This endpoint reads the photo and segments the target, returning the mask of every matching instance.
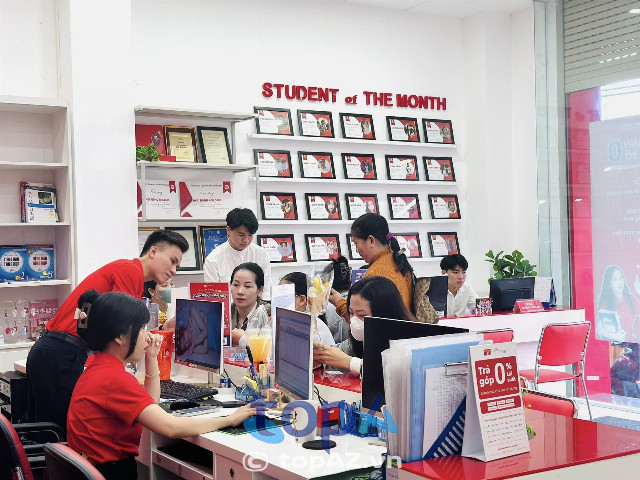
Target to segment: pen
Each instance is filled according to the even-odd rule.
[[[248,358],[250,362],[250,370],[252,378],[256,378],[256,373],[254,365],[253,357],[249,345],[246,346],[247,354]]]

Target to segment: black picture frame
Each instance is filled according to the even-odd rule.
[[[418,119],[413,117],[386,116],[386,123],[389,141],[393,141],[413,143],[420,143],[420,135]]]
[[[199,225],[198,230],[202,262],[203,266],[208,255],[216,248],[227,241],[227,233],[225,225],[210,226],[206,225]]]
[[[195,127],[168,125],[162,126],[167,155],[174,156],[176,157],[176,162],[193,163],[199,163],[200,159],[198,151],[198,146],[196,138],[196,131]],[[190,153],[190,158],[185,160],[180,160],[181,157],[176,154],[180,152],[180,144],[173,144],[172,139],[172,134],[185,135],[189,135]],[[176,148],[179,150],[176,152]]]
[[[256,165],[258,165],[259,176],[267,178],[293,178],[291,155],[290,151],[284,150],[254,149],[254,161]],[[286,170],[281,170],[283,157],[286,164]],[[263,171],[274,173],[277,173],[275,175],[263,174]],[[266,155],[272,158],[264,160]]]
[[[371,154],[349,153],[341,153],[343,169],[345,179],[366,180],[377,181],[377,172],[376,168],[375,155]],[[358,175],[350,175],[350,172],[358,172]],[[354,165],[354,168],[349,168],[349,165]],[[356,162],[359,163],[359,168],[356,166]],[[361,172],[362,177],[358,176]]]
[[[438,144],[448,144],[453,145],[455,144],[453,128],[451,120],[435,119],[422,119],[422,121],[425,139],[425,143]],[[438,126],[438,135],[429,135],[429,132],[433,131],[429,123],[434,123]]]
[[[355,220],[360,216],[367,213],[374,213],[379,214],[380,212],[377,194],[345,193],[345,201],[347,209],[347,214],[348,220]],[[354,197],[360,199],[364,207],[353,208],[356,204],[360,206],[360,202],[352,202],[350,199]],[[371,211],[369,200],[374,202],[375,211]]]
[[[413,155],[387,155],[385,157],[385,163],[387,174],[387,180],[412,181],[420,181],[419,174],[417,156]],[[400,162],[407,162],[404,169],[405,177],[403,178],[399,178],[396,172],[396,168],[391,169],[391,162],[397,158]],[[396,179],[391,175],[396,174]]]
[[[422,251],[418,232],[411,232],[409,233],[393,233],[401,248],[405,248],[405,254],[407,258],[422,258]],[[412,255],[412,254],[417,247],[417,255]]]
[[[460,250],[457,232],[428,232],[427,235],[431,257],[443,257],[452,254],[460,254]],[[434,245],[435,237],[442,237],[442,242],[438,241],[438,245]],[[449,242],[454,243],[455,247],[453,250]],[[442,247],[446,248],[446,253],[441,249]],[[436,253],[436,246],[438,250]]]
[[[340,205],[339,194],[335,193],[305,193],[305,201],[309,220],[317,220],[321,221],[334,220],[342,220],[342,217]],[[326,218],[321,217],[317,212],[323,213],[321,206],[324,202],[324,210],[327,214]],[[317,197],[321,198],[321,202],[317,202]]]
[[[297,114],[298,118],[299,134],[300,136],[322,138],[335,138],[335,133],[332,114],[331,111],[298,110]],[[313,117],[310,120],[307,116]],[[317,135],[315,132],[317,128]]]
[[[294,136],[293,126],[291,118],[291,110],[286,108],[264,107],[254,107],[254,112],[256,116],[255,120],[256,124],[256,133],[261,134]],[[268,117],[265,113],[269,113]]]
[[[343,138],[348,139],[376,140],[374,124],[372,115],[367,114],[345,113],[341,113],[339,114],[342,133]]]
[[[461,215],[458,198],[457,194],[429,194],[428,198],[432,219],[461,219]],[[451,202],[453,202],[455,211],[451,210]],[[444,208],[447,208],[447,217],[445,214]],[[437,204],[435,203],[438,199],[442,199]],[[442,204],[445,202],[446,206]]]
[[[298,219],[298,213],[295,193],[277,192],[260,192],[260,203],[263,220],[280,220],[289,221]],[[284,217],[276,216],[272,210],[275,210],[275,202],[269,197],[276,197],[279,203],[283,216]],[[269,214],[271,216],[267,216],[267,206],[264,201],[269,202],[268,206]],[[289,210],[285,203],[293,204],[292,205]]]
[[[257,235],[257,244],[261,247],[266,250],[270,260],[270,263],[292,263],[297,262],[297,257],[295,243],[295,239],[293,234],[282,234],[278,235]],[[290,249],[285,251],[281,247],[283,241],[289,245]],[[278,253],[280,256],[280,260],[276,260]],[[289,253],[289,256],[284,254]]]
[[[410,194],[387,194],[389,209],[389,215],[392,220],[420,220],[421,218],[420,202],[417,194]],[[397,215],[396,209],[393,205],[399,205],[403,210],[407,210],[408,216],[406,217]],[[403,201],[402,203],[393,201],[397,198]],[[404,205],[404,208],[401,206]]]
[[[351,234],[346,234],[346,243],[348,248],[349,258],[351,260],[363,260],[363,258],[358,254],[354,244],[351,239]]]
[[[455,182],[456,180],[452,157],[445,157],[423,156],[423,163],[426,180],[429,181]],[[439,167],[439,173],[438,169],[433,167],[430,161],[434,161]]]
[[[186,239],[189,244],[189,250],[183,254],[181,265],[177,270],[180,271],[195,271],[202,270],[202,266],[200,252],[197,229],[196,227],[165,227],[165,230],[178,232]]]
[[[340,242],[338,234],[305,234],[305,244],[307,252],[307,257],[310,262],[321,261],[329,261],[338,258],[341,254]],[[320,248],[311,248],[311,245],[314,244],[316,239],[320,239],[323,243],[327,255],[313,255],[314,252],[319,253]],[[330,241],[335,242],[335,245],[327,245]]]
[[[204,126],[197,126],[196,128],[201,161],[202,163],[221,164],[221,165],[228,164],[232,164],[232,155],[227,128],[222,127]],[[212,158],[207,158],[205,143],[205,138],[206,134],[202,132],[222,132],[224,139],[224,143],[226,147],[226,161],[220,162],[221,161],[216,161]]]
[[[298,151],[298,157],[300,168],[300,173],[302,178],[328,179],[329,180],[336,178],[333,158],[333,154],[330,152],[320,152]],[[309,156],[310,156],[316,159],[316,165],[321,175],[308,175],[311,173],[305,167],[305,162],[307,162]],[[321,166],[321,162],[328,162],[329,166],[329,171],[325,173],[325,167]]]

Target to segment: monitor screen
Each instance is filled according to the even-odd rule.
[[[431,277],[431,282],[426,294],[431,304],[441,318],[446,317],[447,311],[448,283],[448,275],[440,276]]]
[[[378,411],[385,402],[384,381],[383,377],[381,353],[390,347],[388,341],[458,333],[468,333],[467,329],[402,320],[373,317],[365,317],[365,326],[363,348],[362,402],[362,409],[371,409],[378,393],[382,396],[382,404],[377,407]]]
[[[490,286],[490,296],[492,299],[492,307],[493,311],[512,311],[516,300],[523,299],[532,299],[534,295],[535,277],[523,277],[521,278],[492,279]]]
[[[310,314],[277,307],[275,316],[276,326],[275,355],[275,382],[281,389],[295,400],[308,400],[312,399],[313,375],[312,366],[313,360],[312,347],[313,349],[312,319]]]
[[[205,370],[218,372],[223,361],[222,340],[223,305],[221,302],[183,299],[176,299],[175,361],[175,362]]]

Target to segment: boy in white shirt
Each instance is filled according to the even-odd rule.
[[[448,274],[447,312],[446,317],[453,317],[470,314],[470,310],[475,307],[475,301],[478,296],[471,286],[465,283],[466,279],[466,272],[468,268],[468,263],[465,257],[459,254],[444,256],[440,263],[442,274]]]

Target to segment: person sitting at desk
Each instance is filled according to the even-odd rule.
[[[344,299],[346,299],[351,285],[351,273],[352,269],[349,265],[348,261],[343,255],[332,260],[334,275],[332,288],[341,294]],[[331,332],[336,343],[340,343],[349,337],[349,325],[347,321],[337,313],[333,304],[329,303],[325,315],[326,322]]]
[[[160,315],[160,324],[163,324],[172,318],[171,305],[171,294],[173,286],[173,279],[171,279],[163,284],[158,284],[155,280],[151,280],[144,283],[144,290],[143,297],[148,298],[150,303],[158,304]],[[164,319],[162,318],[164,314]]]
[[[257,263],[247,262],[236,266],[231,275],[230,288],[232,302],[230,310],[231,316],[232,344],[246,346],[245,332],[249,320],[255,315],[259,306],[264,305],[268,314],[270,311],[270,305],[261,299],[264,288],[265,277],[262,269]]]
[[[378,276],[366,277],[352,285],[347,298],[348,309],[351,315],[350,322],[350,337],[336,347],[325,346],[320,343],[314,343],[314,363],[320,363],[350,371],[357,375],[361,375],[364,333],[364,316],[370,316],[413,321],[418,321],[410,312],[403,300],[398,289],[393,282],[384,277]]]
[[[452,317],[469,314],[471,309],[475,308],[475,300],[479,297],[472,286],[465,283],[466,279],[466,272],[468,268],[468,263],[465,257],[459,254],[446,255],[441,261],[440,266],[443,274],[448,274],[447,313],[446,317]]]
[[[240,408],[228,417],[216,418],[181,418],[170,415],[159,406],[160,384],[157,358],[162,342],[161,336],[146,332],[146,326],[150,317],[149,312],[142,301],[120,292],[109,292],[101,295],[95,290],[89,290],[81,295],[78,301],[79,308],[78,333],[92,350],[96,351],[94,362],[82,373],[73,392],[68,412],[67,437],[69,446],[89,460],[108,480],[122,480],[137,479],[136,460],[143,426],[160,435],[173,438],[187,437],[241,424],[248,417],[256,414],[256,410],[248,405]],[[125,363],[144,360],[146,368],[144,386],[132,375],[125,370]]]

